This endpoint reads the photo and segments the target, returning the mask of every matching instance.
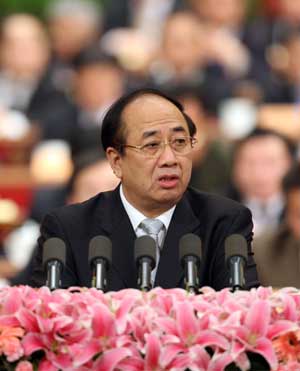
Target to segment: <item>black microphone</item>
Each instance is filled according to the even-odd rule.
[[[96,236],[91,239],[89,246],[89,264],[92,270],[92,281],[91,286],[103,291],[105,291],[107,287],[107,273],[110,268],[112,260],[112,244],[109,238],[105,236]]]
[[[46,284],[50,290],[54,290],[61,287],[61,274],[65,263],[66,247],[64,242],[61,238],[53,237],[46,240],[43,245],[43,263],[44,269],[47,273],[47,277]]]
[[[247,240],[241,235],[237,234],[232,234],[225,239],[225,261],[230,273],[230,279],[229,283],[232,288],[232,291],[243,289],[245,286],[245,280],[244,271],[247,260],[248,254]]]
[[[188,292],[193,293],[198,293],[199,285],[199,273],[201,261],[202,250],[202,246],[201,239],[195,234],[190,233],[185,235],[180,239],[179,244],[179,249],[180,261],[185,273],[185,287]]]
[[[156,264],[156,244],[153,238],[149,236],[145,235],[144,236],[138,237],[135,241],[135,260],[138,270],[138,286],[140,290],[144,291],[148,291],[152,289],[151,278],[151,272],[154,268]]]

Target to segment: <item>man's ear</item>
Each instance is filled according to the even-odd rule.
[[[106,156],[115,175],[120,179],[122,179],[122,165],[121,167],[122,158],[120,154],[116,149],[112,147],[108,147],[106,150]]]

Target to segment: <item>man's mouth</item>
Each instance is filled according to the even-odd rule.
[[[160,177],[159,178],[158,180],[161,187],[166,189],[170,189],[176,187],[179,181],[179,176],[175,175],[164,175]]]

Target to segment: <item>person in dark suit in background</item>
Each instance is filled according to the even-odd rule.
[[[59,237],[65,241],[67,250],[66,265],[62,275],[62,286],[91,286],[91,275],[88,263],[89,241],[96,235],[106,235],[112,242],[112,265],[108,278],[108,290],[118,290],[126,288],[137,288],[137,269],[134,257],[134,241],[141,232],[141,222],[148,218],[161,220],[163,226],[160,257],[153,285],[165,288],[184,287],[184,273],[179,260],[178,244],[181,237],[188,233],[194,233],[202,239],[202,263],[199,276],[201,286],[208,285],[217,290],[229,286],[229,274],[225,262],[224,241],[227,236],[236,233],[244,236],[248,244],[248,259],[246,267],[246,287],[258,286],[256,268],[251,251],[252,231],[253,227],[250,210],[234,201],[214,195],[207,194],[188,187],[192,168],[192,151],[196,149],[195,137],[196,127],[178,102],[156,90],[150,89],[140,89],[123,96],[112,105],[103,120],[102,133],[102,144],[114,173],[122,181],[114,191],[101,193],[85,202],[61,208],[48,214],[43,221],[39,241],[39,248],[35,261],[31,285],[38,286],[45,284],[45,276],[42,265],[42,254],[43,244],[49,237]]]
[[[292,286],[300,289],[300,164],[298,160],[291,168],[284,178],[282,184],[285,197],[286,207],[284,218],[279,227],[268,230],[254,242],[253,246],[255,253],[257,265],[260,281],[263,286],[267,286],[271,285],[278,288]]]

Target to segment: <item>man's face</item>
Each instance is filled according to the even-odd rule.
[[[107,154],[116,175],[121,179],[125,196],[130,203],[147,216],[154,217],[174,206],[181,198],[187,187],[190,179],[192,166],[191,154],[185,155],[176,155],[168,144],[158,157],[150,157],[135,148],[124,148],[125,154],[121,155],[114,149],[108,149]],[[184,136],[190,136],[187,124],[181,112],[169,101],[161,97],[149,94],[137,98],[126,107],[122,115],[123,125],[125,125],[125,144],[139,146],[159,141],[167,141],[179,135]]]

